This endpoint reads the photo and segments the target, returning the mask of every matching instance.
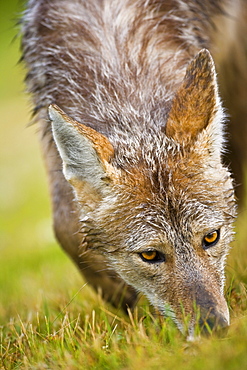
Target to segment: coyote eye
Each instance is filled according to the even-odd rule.
[[[207,249],[215,245],[219,240],[220,236],[220,232],[219,230],[215,230],[205,235],[203,239],[203,248],[206,249]]]
[[[163,254],[157,251],[153,250],[150,250],[140,253],[140,256],[144,262],[152,263],[161,262],[165,261],[165,258]]]

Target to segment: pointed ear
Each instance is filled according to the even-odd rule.
[[[89,198],[91,194],[95,198],[104,196],[107,190],[109,182],[109,163],[114,154],[114,150],[108,139],[103,135],[91,128],[77,122],[68,117],[60,108],[52,104],[49,108],[49,116],[52,122],[52,129],[54,138],[60,155],[63,162],[63,172],[66,179],[72,184],[79,199],[85,196],[85,190]]]
[[[173,100],[165,129],[165,134],[181,144],[190,145],[197,139],[199,134],[206,130],[212,141],[217,141],[217,146],[222,147],[222,123],[224,116],[219,97],[215,69],[213,60],[208,50],[203,49],[194,58],[187,67],[185,76],[183,81]]]

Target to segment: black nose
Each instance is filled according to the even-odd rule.
[[[204,333],[211,333],[214,331],[225,333],[225,332],[229,326],[229,318],[222,314],[217,312],[211,311],[212,312],[208,312],[205,314],[201,313],[200,319],[199,322],[201,329]]]

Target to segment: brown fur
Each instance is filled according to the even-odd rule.
[[[220,102],[213,59],[205,48],[209,48],[223,66],[214,48],[218,41],[216,29],[225,16],[228,1],[164,1],[124,0],[84,1],[39,0],[30,2],[23,20],[23,56],[28,69],[27,80],[28,89],[33,95],[36,116],[40,129],[44,156],[50,181],[55,231],[59,242],[76,263],[86,278],[96,289],[101,288],[105,298],[116,305],[133,306],[137,297],[135,290],[146,294],[152,304],[166,315],[169,306],[179,327],[183,328],[183,313],[191,316],[190,334],[194,325],[194,301],[200,307],[202,320],[226,326],[228,319],[228,311],[223,295],[225,260],[232,234],[232,223],[235,213],[233,190],[229,172],[222,162],[224,114]],[[141,252],[152,249],[158,251],[166,260],[151,264],[141,260]],[[205,234],[220,229],[220,239],[216,246],[207,249],[201,246]],[[47,109],[50,104],[58,104],[50,107],[51,124],[47,119]],[[128,285],[123,289],[124,280]]]

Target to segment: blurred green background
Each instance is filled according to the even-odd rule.
[[[6,2],[2,1],[0,11],[0,61],[1,65],[0,92],[1,129],[0,144],[1,151],[0,184],[0,205],[1,209],[0,222],[1,253],[9,253],[8,248],[15,238],[20,252],[23,247],[32,247],[32,236],[39,232],[46,237],[48,229],[44,222],[49,218],[49,210],[47,206],[47,193],[43,167],[41,162],[35,126],[28,126],[30,119],[30,105],[28,101],[28,97],[24,92],[24,70],[22,65],[18,62],[20,58],[18,31],[16,23],[21,11],[20,2],[13,0]],[[36,224],[42,220],[43,224]],[[46,227],[46,230],[41,229]]]
[[[61,289],[68,279],[66,275],[66,268],[70,269],[68,274],[73,280],[73,271],[76,277],[77,272],[71,262],[64,254],[56,243],[53,234],[48,188],[47,181],[39,147],[37,125],[30,125],[31,115],[31,102],[25,91],[23,80],[25,75],[24,67],[18,62],[20,58],[20,40],[18,36],[19,28],[16,24],[23,8],[21,2],[17,0],[0,0],[0,120],[1,124],[0,145],[0,297],[0,325],[12,315],[19,314],[23,304],[27,307],[32,304],[32,300],[42,286],[44,295],[49,294],[49,286],[53,290],[52,281],[61,279]],[[59,274],[53,279],[53,273]]]

